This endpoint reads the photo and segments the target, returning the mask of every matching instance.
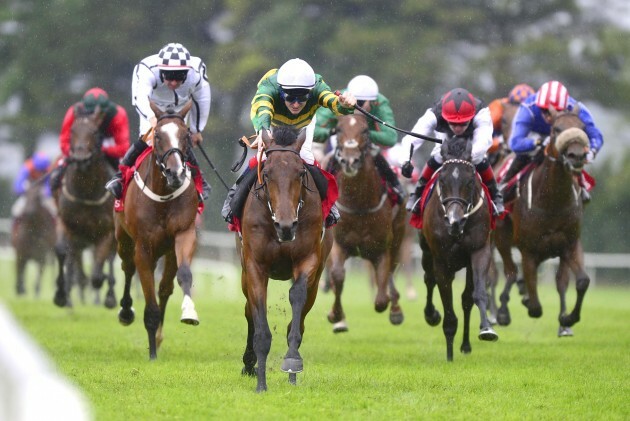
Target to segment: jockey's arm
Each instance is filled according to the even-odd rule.
[[[313,140],[318,143],[323,143],[327,142],[330,136],[332,130],[336,127],[338,122],[337,118],[332,111],[327,108],[320,107],[316,114],[316,123],[314,131],[314,135]]]
[[[207,123],[209,115],[211,103],[211,89],[207,79],[205,66],[202,62],[196,72],[196,75],[199,79],[197,86],[191,96],[194,100],[193,107],[191,111],[191,130],[193,134],[199,134],[197,137],[198,142],[202,141],[201,133],[204,129]]]
[[[121,106],[117,106],[117,112],[111,121],[107,131],[110,136],[114,138],[114,143],[103,147],[103,151],[109,156],[115,158],[121,158],[124,156],[130,145],[129,124],[127,113]]]
[[[392,147],[397,143],[398,137],[395,130],[387,126],[381,124],[377,122],[373,122],[375,129],[370,131],[370,140],[377,145],[387,147]],[[379,99],[379,105],[373,109],[373,114],[385,122],[392,126],[396,126],[394,115],[388,100],[381,95]]]
[[[433,135],[437,124],[437,118],[432,109],[430,107],[418,120],[411,131],[417,133],[429,136]],[[397,156],[399,165],[401,165],[410,160],[410,149],[413,144],[413,152],[417,151],[423,144],[425,140],[409,135],[405,135],[401,141],[400,155]]]
[[[488,150],[492,145],[492,137],[493,127],[489,107],[484,107],[474,117],[472,123],[474,126],[472,142],[473,142],[471,154],[472,156],[472,162],[476,164],[482,161]]]
[[[70,106],[67,110],[63,120],[60,134],[59,139],[59,145],[63,156],[66,157],[69,155],[70,148],[71,132],[71,128],[74,121],[74,106]]]
[[[508,143],[511,150],[518,154],[529,152],[535,149],[536,145],[535,140],[528,137],[531,131],[533,123],[533,116],[530,110],[522,105],[521,104],[514,118],[511,136]]]

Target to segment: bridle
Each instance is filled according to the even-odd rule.
[[[469,199],[467,199],[460,197],[444,197],[440,184],[439,179],[436,185],[436,190],[445,218],[447,217],[447,210],[451,204],[456,203],[460,205],[465,211],[461,219],[465,222],[468,218],[482,207],[485,195],[483,189],[480,190],[479,200],[473,205],[475,195],[477,188],[471,188]],[[441,170],[446,166],[452,164],[461,164],[472,168],[474,176],[476,177],[476,170],[474,164],[469,161],[461,159],[450,159],[443,162]]]
[[[266,199],[266,203],[273,221],[276,222],[276,216],[271,203],[267,182],[267,177],[266,173],[263,177],[263,181],[260,186],[255,188],[256,190],[261,189],[264,191]],[[293,149],[288,148],[274,147],[276,148],[265,149],[265,153],[268,157],[271,153],[278,152],[290,152],[296,154],[301,160],[299,152]],[[302,187],[310,191],[314,191],[308,186],[307,178],[308,171],[303,163],[304,172],[300,175]],[[296,210],[296,214],[294,222],[297,222],[299,218],[299,211],[304,207],[303,193],[303,189],[300,189],[300,195]],[[262,199],[256,194],[256,196],[260,201]]]
[[[182,162],[185,166],[185,158],[182,150],[176,147],[170,148],[160,156],[154,144],[154,150],[156,162],[163,176],[166,177],[166,173],[168,169],[166,166],[166,162],[169,157],[174,154],[178,154]],[[164,114],[157,119],[157,123],[165,119],[180,119],[185,126],[185,121],[183,117],[178,114]],[[191,145],[191,137],[190,132],[191,131],[187,130],[186,140],[186,144],[189,148]]]

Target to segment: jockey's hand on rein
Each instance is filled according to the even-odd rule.
[[[411,161],[407,161],[402,165],[401,169],[401,173],[404,177],[408,179],[412,177],[413,169],[414,169],[413,165]]]

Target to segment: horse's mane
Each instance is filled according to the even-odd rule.
[[[441,151],[442,156],[444,160],[455,159],[460,159],[471,160],[472,139],[461,137],[456,136],[445,140],[442,146]]]
[[[281,126],[273,128],[273,133],[274,141],[277,146],[288,146],[292,145],[296,142],[298,135],[299,131],[289,126]]]

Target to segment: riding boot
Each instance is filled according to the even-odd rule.
[[[476,170],[479,174],[483,182],[487,187],[494,205],[493,213],[497,216],[502,214],[505,210],[503,200],[503,196],[498,186],[491,166],[487,159],[483,159],[479,164],[475,165]]]
[[[143,140],[137,140],[136,142],[132,143],[121,161],[121,165],[129,167],[133,166],[136,160],[140,155],[148,146]],[[120,170],[106,183],[105,188],[117,199],[121,199],[123,190],[122,179],[122,173]]]
[[[328,215],[327,216],[325,222],[325,228],[329,228],[337,224],[340,218],[340,214],[336,205],[337,204],[333,204]]]
[[[584,205],[588,204],[591,200],[591,196],[586,187],[586,184],[585,179],[583,174],[581,174],[577,177],[578,181],[579,186],[580,184],[581,190],[580,194],[583,204]]]
[[[242,182],[251,171],[250,167],[246,167],[245,169],[239,176],[232,187],[228,191],[228,193],[223,205],[222,209],[221,214],[225,221],[231,224],[235,221],[233,221],[234,214],[232,206],[233,199],[240,190],[241,184]]]
[[[55,191],[59,189],[61,185],[61,182],[66,170],[66,162],[64,158],[63,161],[58,166],[54,168],[50,174],[49,183],[51,191]]]
[[[421,172],[421,175],[419,180],[414,191],[410,196],[406,206],[407,211],[411,212],[415,214],[419,214],[420,210],[420,200],[424,191],[425,187],[436,171],[440,168],[441,164],[436,161],[432,156],[426,163]]]
[[[375,164],[381,176],[385,178],[389,186],[396,195],[397,197],[397,204],[402,204],[405,200],[407,195],[398,178],[398,177],[384,157],[379,153],[374,156]]]
[[[199,169],[198,162],[195,155],[190,147],[187,152],[186,161],[192,165],[191,170],[193,178],[196,178],[198,174],[201,176],[202,184],[201,200],[207,200],[211,191],[211,186],[207,182],[203,176],[203,173]]]

